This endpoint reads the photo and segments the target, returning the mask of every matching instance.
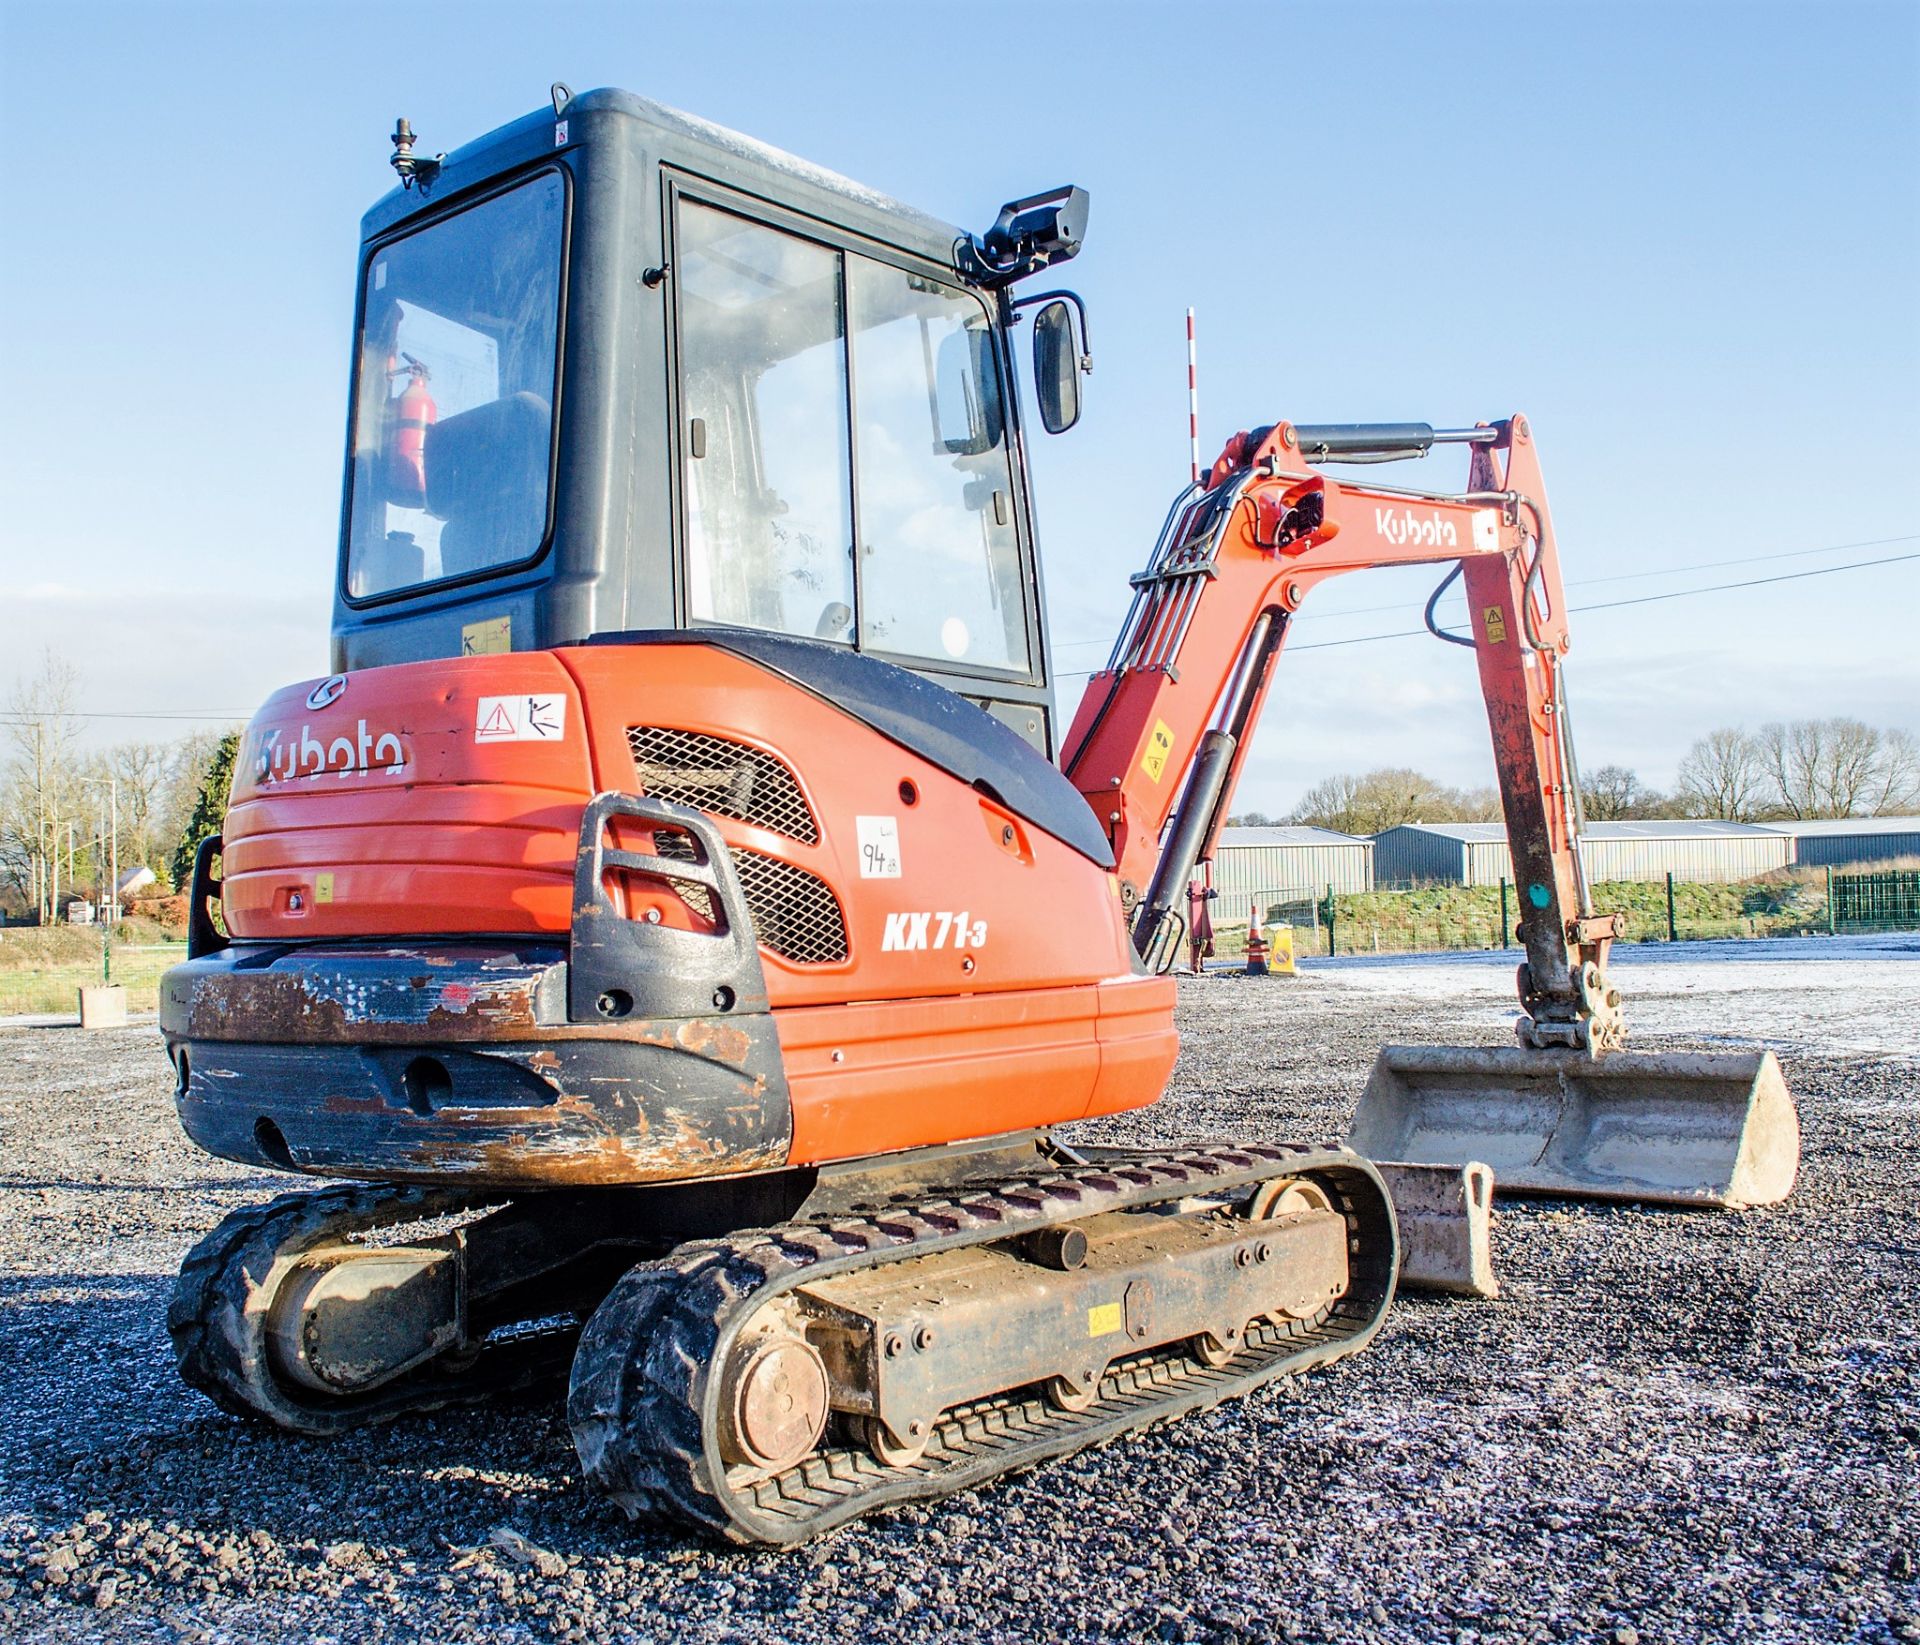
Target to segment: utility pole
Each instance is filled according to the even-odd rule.
[[[96,835],[94,846],[97,882],[105,883],[109,871],[107,860],[107,819],[105,806],[96,801]],[[98,895],[102,944],[102,985],[110,983],[110,967],[111,927],[107,920],[104,895]]]
[[[97,832],[94,847],[100,885],[97,896],[102,938],[102,967],[103,983],[111,983],[111,945],[113,929],[119,915],[118,884],[119,880],[117,828],[117,773],[110,772],[107,777],[81,779],[83,786],[106,787],[108,794],[105,806],[96,811]]]
[[[103,983],[111,983],[111,941],[113,928],[119,917],[118,884],[119,878],[117,836],[117,773],[109,772],[109,843],[110,865],[108,884],[108,896],[111,913],[103,933]]]
[[[43,745],[44,728],[37,723],[34,727],[34,755],[33,776],[36,800],[39,812],[36,822],[35,854],[36,860],[36,901],[39,924],[50,924],[52,899],[57,895],[57,884],[52,883],[52,865],[50,861],[52,842],[52,827],[46,792]]]

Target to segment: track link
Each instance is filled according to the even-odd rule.
[[[231,1414],[264,1419],[288,1431],[324,1436],[420,1412],[469,1403],[559,1377],[565,1370],[576,1332],[562,1327],[488,1344],[456,1368],[443,1359],[359,1396],[323,1398],[291,1385],[276,1372],[267,1344],[267,1321],[276,1286],[299,1255],[315,1246],[470,1210],[476,1203],[470,1194],[419,1187],[344,1187],[293,1193],[232,1213],[194,1247],[182,1265],[168,1309],[168,1326],[182,1378]]]
[[[630,1270],[601,1305],[582,1335],[573,1370],[568,1416],[587,1478],[634,1516],[676,1518],[741,1543],[793,1544],[881,1506],[942,1495],[1198,1409],[1355,1352],[1375,1334],[1391,1297],[1398,1256],[1390,1201],[1373,1168],[1343,1147],[1257,1146],[1146,1155],[974,1186],[954,1198],[814,1223],[796,1223],[688,1245]],[[1347,1221],[1352,1282],[1347,1292],[1310,1320],[1252,1326],[1228,1362],[1210,1369],[1177,1346],[1132,1356],[1109,1367],[1089,1408],[1067,1413],[1028,1388],[951,1409],[938,1421],[924,1456],[893,1468],[833,1434],[805,1461],[772,1476],[726,1466],[716,1444],[717,1367],[749,1319],[778,1295],[812,1279],[995,1240],[1101,1213],[1247,1189],[1271,1178],[1304,1178],[1320,1186]]]

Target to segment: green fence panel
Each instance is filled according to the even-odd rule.
[[[1920,871],[1888,871],[1869,873],[1833,875],[1831,883],[1832,926],[1835,930],[1858,931],[1920,929]]]

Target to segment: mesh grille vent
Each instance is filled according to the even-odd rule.
[[[831,963],[847,959],[848,945],[841,909],[829,884],[802,868],[756,851],[728,847],[759,944],[797,965]],[[675,893],[703,919],[715,917],[711,894],[705,886],[691,881],[668,880]],[[696,849],[689,835],[664,832],[655,835],[655,854],[666,859],[694,861]]]
[[[849,950],[840,905],[828,884],[808,871],[780,859],[743,849],[731,851],[759,943],[786,959],[799,964],[820,964],[845,960]]]
[[[661,727],[634,726],[627,733],[638,782],[647,794],[764,828],[809,845],[818,844],[818,827],[791,770],[778,759],[750,746],[705,734]]]

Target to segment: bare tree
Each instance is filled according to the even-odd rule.
[[[1362,775],[1342,774],[1324,779],[1308,790],[1288,820],[1356,835],[1373,834],[1407,822],[1464,820],[1499,815],[1498,797],[1491,789],[1461,793],[1409,768],[1382,768]]]
[[[1631,769],[1618,765],[1606,765],[1587,773],[1582,786],[1582,800],[1586,816],[1593,821],[1611,821],[1635,816],[1646,791],[1637,774]]]
[[[1907,733],[1889,734],[1850,717],[1831,718],[1770,723],[1761,729],[1757,740],[1773,803],[1786,816],[1798,818],[1839,818],[1881,811],[1913,798],[1914,744]]]
[[[1492,784],[1453,792],[1454,821],[1502,821],[1504,817],[1503,799],[1499,787]]]
[[[62,883],[71,883],[75,840],[85,813],[78,745],[79,727],[73,711],[79,681],[75,669],[48,651],[37,676],[16,682],[9,695],[4,721],[7,762],[0,783],[0,868],[42,922],[53,919]]]
[[[222,742],[223,733],[216,730],[198,730],[187,735],[171,746],[166,781],[160,800],[154,829],[158,861],[151,864],[157,871],[167,865],[178,844],[188,831],[204,776]]]
[[[1289,817],[1292,823],[1326,828],[1345,833],[1358,832],[1356,800],[1361,781],[1358,776],[1342,773],[1321,780],[1307,790]]]
[[[1765,801],[1767,784],[1764,760],[1756,741],[1740,728],[1718,728],[1693,744],[1678,769],[1678,797],[1688,811],[1698,816],[1737,821],[1751,821]]]
[[[1897,728],[1884,732],[1881,767],[1874,781],[1870,809],[1877,815],[1907,815],[1920,808],[1920,741],[1909,731]]]
[[[1609,764],[1584,775],[1583,804],[1586,817],[1594,821],[1632,820],[1677,814],[1674,799],[1646,785],[1632,769]]]
[[[96,780],[112,779],[112,803],[116,807],[120,856],[123,867],[145,866],[158,872],[164,870],[172,843],[159,826],[178,746],[144,741],[116,746],[97,761]]]

